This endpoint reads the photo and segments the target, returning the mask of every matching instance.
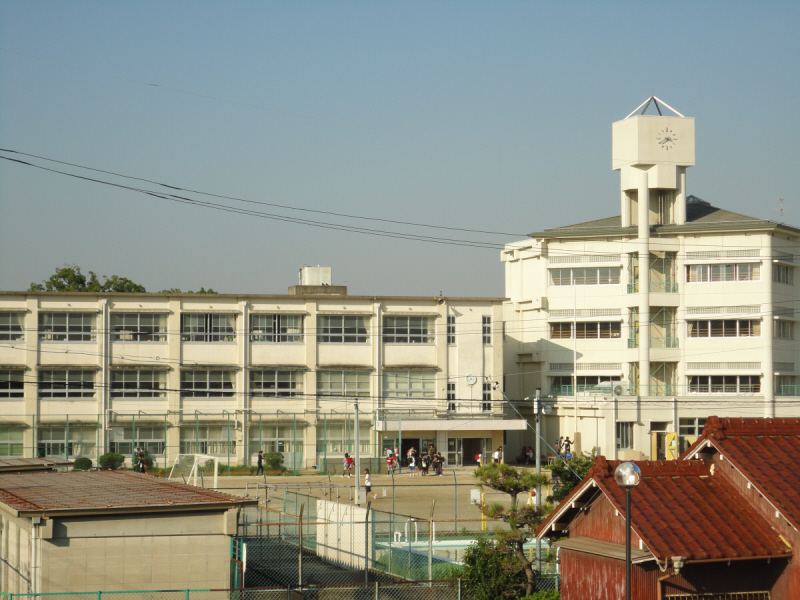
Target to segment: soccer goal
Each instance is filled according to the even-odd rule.
[[[175,460],[169,476],[169,480],[181,482],[196,486],[206,487],[213,481],[212,489],[217,489],[218,485],[219,458],[213,456],[198,454],[179,454]],[[206,483],[206,479],[211,480]]]

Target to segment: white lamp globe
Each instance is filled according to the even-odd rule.
[[[632,488],[638,485],[641,479],[641,472],[639,468],[635,463],[629,462],[619,463],[616,469],[614,475],[616,483],[624,489]]]

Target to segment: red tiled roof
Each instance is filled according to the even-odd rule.
[[[0,502],[21,513],[108,512],[118,512],[160,509],[167,510],[183,510],[242,505],[256,503],[253,500],[131,472],[130,471],[95,471],[0,473]]]
[[[796,529],[800,530],[800,418],[721,418],[713,416],[708,418],[703,434],[690,448],[685,451],[682,457],[695,457],[705,444],[709,443],[731,462],[784,516]]]
[[[721,477],[712,475],[711,468],[699,461],[636,461],[642,472],[641,483],[631,490],[631,507],[632,527],[659,561],[674,556],[683,556],[688,561],[791,555],[791,550],[763,519],[754,516],[734,487]],[[551,515],[537,532],[545,531],[550,523],[558,520],[563,513],[560,507],[568,505],[590,490],[592,480],[620,513],[625,514],[625,492],[614,481],[614,471],[620,461],[608,461],[603,457],[597,457],[588,475]]]

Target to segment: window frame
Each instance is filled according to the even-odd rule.
[[[792,321],[784,319],[775,319],[773,326],[773,339],[777,339],[791,341],[795,339],[795,323]]]
[[[748,262],[746,263],[719,263],[697,264],[685,265],[686,269],[686,283],[732,283],[761,281],[760,273],[761,271],[761,262]]]
[[[97,314],[92,312],[71,312],[45,311],[38,314],[38,337],[40,341],[51,342],[97,342]],[[60,322],[63,318],[63,323],[55,322],[57,317]],[[50,318],[50,323],[45,322]]]
[[[249,387],[248,388],[250,397],[257,398],[297,397],[303,395],[303,387],[304,373],[301,371],[273,369],[251,369],[248,376]],[[264,384],[272,384],[274,387],[265,387]],[[257,387],[260,382],[261,385]]]
[[[25,369],[0,369],[0,399],[19,399],[24,398],[25,393],[24,389],[25,381],[24,377],[25,373]]]
[[[382,340],[384,344],[397,345],[428,345],[435,344],[435,333],[436,317],[428,315],[387,315],[383,317],[382,332]]]
[[[167,314],[161,313],[113,312],[110,316],[112,342],[135,343],[158,343],[167,341]],[[153,323],[143,324],[143,320],[153,320]]]
[[[435,370],[399,370],[397,371],[385,371],[382,375],[383,384],[382,397],[386,399],[406,398],[413,399],[434,399],[436,395],[436,383],[437,379]]]
[[[686,319],[686,337],[696,339],[742,338],[761,337],[761,329],[762,323],[761,319]],[[705,336],[700,334],[705,332]],[[732,331],[733,335],[729,335]]]
[[[317,315],[317,331],[316,340],[318,344],[369,344],[371,315]]]
[[[774,264],[772,270],[772,282],[793,286],[793,278],[794,266]]]
[[[617,421],[615,425],[615,447],[617,451],[622,450],[633,450],[635,442],[635,430],[634,428],[635,422],[621,421]]]
[[[238,313],[218,313],[185,312],[181,314],[181,342],[226,343],[236,343],[236,322]],[[224,318],[230,319],[226,325],[220,321]],[[195,323],[186,323],[194,319]]]
[[[318,370],[316,373],[316,395],[326,397],[370,397],[371,376],[371,372],[367,371],[329,370]],[[341,388],[331,385],[335,383],[341,383]],[[350,382],[355,383],[355,388],[349,387]],[[348,382],[348,377],[352,380]]]
[[[9,311],[0,312],[0,341],[23,341],[25,337],[24,325],[25,317],[24,313]],[[16,316],[17,323],[14,322]]]
[[[166,398],[167,375],[165,371],[146,369],[111,370],[111,383],[110,394],[112,398],[136,398],[140,399],[151,398]]]
[[[568,268],[548,269],[548,282],[550,287],[560,287],[576,285],[581,286],[610,285],[617,285],[621,284],[621,279],[622,267],[576,267],[574,268]]]
[[[716,374],[718,375],[687,375],[687,394],[730,394],[734,395],[753,394],[760,394],[762,387],[760,375]]]
[[[447,315],[447,345],[456,345],[456,317],[453,315]]]
[[[63,400],[71,400],[95,397],[96,371],[85,369],[40,369],[37,374],[37,395],[40,399]],[[55,373],[64,373],[64,379],[56,379]],[[80,374],[80,379],[76,377],[70,380],[70,374]],[[47,373],[51,374],[49,380],[45,379]],[[55,384],[64,383],[63,388]],[[64,390],[63,395],[57,390]],[[83,378],[90,374],[88,379]],[[50,390],[48,394],[45,390]]]
[[[485,346],[492,346],[492,317],[489,315],[482,315],[482,344]]]
[[[185,398],[229,398],[236,396],[236,371],[229,369],[187,369],[180,372],[180,397]],[[212,376],[220,375],[219,380],[212,381]],[[205,381],[200,375],[205,374]],[[212,383],[220,385],[212,387]],[[191,373],[191,381],[188,380]],[[205,383],[205,386],[198,385]]]
[[[249,334],[251,343],[303,343],[304,333],[304,315],[287,313],[272,313],[270,314],[250,314]],[[255,321],[265,321],[262,323],[255,323]]]

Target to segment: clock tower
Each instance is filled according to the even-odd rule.
[[[653,96],[624,119],[612,124],[612,170],[620,170],[622,227],[645,223],[650,225],[671,224],[684,224],[686,216],[686,169],[695,164],[695,136],[694,119],[685,117]],[[643,113],[652,101],[658,109],[659,115],[633,115],[643,107]],[[676,116],[662,116],[659,104],[673,111]]]

